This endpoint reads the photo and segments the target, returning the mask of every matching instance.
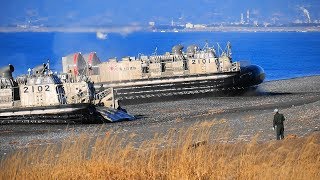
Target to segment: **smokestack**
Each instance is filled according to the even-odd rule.
[[[309,12],[306,8],[302,7],[299,8],[301,9],[308,20],[308,23],[311,23],[311,20]]]
[[[244,17],[242,12],[241,14],[241,19],[240,24],[244,24]]]

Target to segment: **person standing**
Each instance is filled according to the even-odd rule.
[[[278,109],[275,109],[274,112],[275,112],[273,122],[273,129],[277,130],[276,131],[276,134],[277,140],[284,139],[284,124],[285,118],[283,114],[280,114]]]

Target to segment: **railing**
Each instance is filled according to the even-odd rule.
[[[100,92],[95,94],[95,100],[99,100],[104,98],[112,93],[112,88],[108,88],[102,91],[100,91]]]
[[[113,107],[114,108],[115,106],[114,91],[112,87],[110,88],[108,88],[95,94],[95,98],[93,99],[95,99],[94,103],[97,104],[106,103],[108,102],[108,104],[109,105],[105,104],[105,106],[109,106]]]

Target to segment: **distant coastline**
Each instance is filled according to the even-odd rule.
[[[217,27],[209,27],[201,28],[195,29],[197,28],[190,29],[184,28],[186,29],[176,30],[167,31],[169,32],[177,32],[175,31],[182,32],[320,32],[320,26],[304,27],[243,27],[233,26],[229,26],[223,27],[225,26],[221,26]]]
[[[213,27],[191,28],[184,28],[180,29],[170,28],[163,29],[159,28],[160,29],[152,29],[140,26],[127,26],[105,27],[45,27],[33,26],[21,28],[22,27],[0,27],[0,32],[4,33],[17,32],[95,32],[116,33],[127,34],[135,32],[320,32],[320,25],[318,26],[299,26],[287,27],[283,26],[277,27],[255,27],[249,26],[245,27],[237,26],[217,26]]]

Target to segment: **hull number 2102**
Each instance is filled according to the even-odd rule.
[[[31,86],[31,88],[29,90],[29,87],[24,87],[23,90],[24,88],[24,93],[29,93],[30,90],[31,89],[32,92],[36,92],[35,91],[39,92],[46,91],[50,91],[49,86],[50,85],[47,85],[43,86],[36,86],[38,87]]]

